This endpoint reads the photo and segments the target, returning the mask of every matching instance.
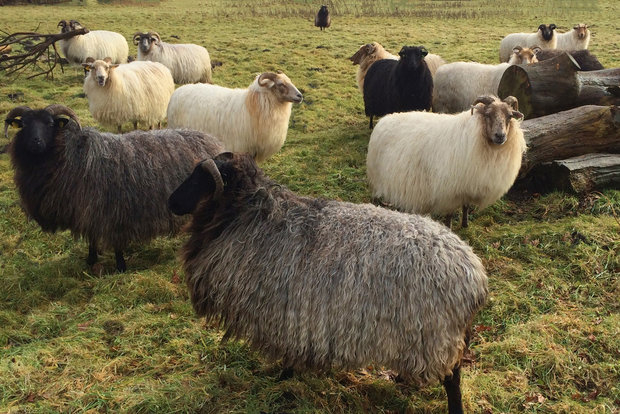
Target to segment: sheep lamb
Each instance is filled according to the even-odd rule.
[[[503,75],[507,68],[512,64],[527,64],[537,62],[537,53],[541,50],[537,47],[529,48],[523,48],[517,45],[513,50],[509,63],[503,63],[495,65],[482,64],[474,62],[456,62],[444,65],[438,69],[434,79],[433,100],[433,111],[441,113],[458,113],[470,108],[472,102],[479,96],[498,93],[498,88]]]
[[[170,208],[177,214],[194,213],[189,227],[190,237],[183,248],[182,258],[192,303],[198,315],[222,321],[229,337],[246,338],[253,347],[276,359],[282,358],[284,368],[299,369],[336,367],[352,370],[372,363],[396,369],[403,379],[423,383],[440,380],[446,388],[450,413],[461,413],[460,363],[466,344],[467,331],[487,294],[487,277],[480,261],[469,246],[444,226],[424,217],[387,210],[376,206],[301,197],[266,177],[249,155],[224,153],[198,164],[191,175],[169,198]]]
[[[423,110],[430,110],[432,101],[433,79],[427,64],[424,59],[428,52],[423,46],[415,47],[404,46],[399,53],[400,60],[382,59],[372,64],[366,74],[364,84],[364,94],[365,114],[370,117],[369,126],[372,130],[374,116],[381,116],[396,112]]]
[[[330,27],[331,23],[331,17],[328,9],[326,5],[322,5],[317,14],[315,17],[314,24],[315,26],[320,28],[321,32],[324,28],[326,28]]]
[[[139,121],[149,126],[160,125],[161,120],[165,118],[169,100],[174,91],[175,86],[171,73],[165,66],[158,62],[138,61],[120,65],[111,63],[110,59],[98,60],[82,64],[89,72],[84,81],[84,91],[88,99],[90,111],[94,119],[105,126],[112,127],[116,126],[120,134],[123,123],[132,122],[135,130]]]
[[[128,59],[128,43],[122,34],[110,31],[100,30],[94,30],[82,35],[78,35],[71,38],[59,41],[59,45],[62,52],[68,61],[73,64],[82,64],[89,57],[96,59],[102,59],[109,57],[112,63],[126,63]],[[61,29],[61,33],[64,33],[84,28],[77,20],[62,20],[57,24]]]
[[[5,118],[5,136],[10,125],[21,128],[8,147],[14,171],[14,179],[25,213],[36,221],[45,232],[69,229],[75,236],[85,238],[89,244],[88,264],[93,265],[97,260],[98,249],[114,248],[116,258],[116,269],[121,272],[126,270],[123,252],[129,244],[145,242],[159,235],[175,234],[185,221],[171,213],[167,206],[167,198],[192,170],[195,160],[220,153],[224,149],[216,138],[194,131],[180,130],[135,131],[124,135],[101,133],[92,128],[81,128],[78,117],[71,109],[61,105],[51,105],[41,110],[33,110],[27,107],[15,107]]]
[[[530,48],[537,46],[542,49],[556,49],[558,40],[554,30],[558,27],[554,24],[544,25],[546,24],[541,24],[538,28],[537,32],[533,33],[512,33],[503,38],[500,43],[500,49],[499,54],[500,62],[507,62],[510,58],[513,49],[517,46]]]
[[[557,33],[557,49],[570,50],[583,50],[588,49],[589,44],[590,40],[590,31],[586,24],[576,24],[571,31],[563,33]]]
[[[175,83],[180,84],[184,84],[200,82],[205,82],[212,83],[212,67],[209,53],[206,48],[195,44],[173,44],[162,42],[158,33],[154,32],[142,33],[134,33],[133,40],[138,49],[137,61],[152,61],[161,63],[170,70]]]
[[[459,114],[444,114],[415,112],[392,114],[381,119],[371,134],[367,157],[367,174],[373,197],[380,197],[402,210],[415,213],[448,215],[445,224],[450,225],[452,212],[463,207],[462,227],[467,227],[467,208],[474,205],[484,208],[494,202],[507,192],[517,177],[526,145],[518,120],[524,116],[519,112],[516,98],[509,96],[502,101],[495,96],[482,96],[475,100],[471,109]]]
[[[200,84],[185,85],[178,88],[172,95],[167,112],[168,126],[173,128],[184,127],[198,130],[218,137],[228,151],[247,152],[253,155],[259,163],[279,151],[285,141],[293,102],[300,103],[304,97],[284,73],[265,72],[257,76],[252,84],[246,89],[231,89],[216,85]]]

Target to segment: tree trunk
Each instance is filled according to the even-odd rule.
[[[593,153],[572,158],[540,164],[532,170],[529,176],[528,187],[534,191],[541,192],[547,192],[553,190],[559,190],[576,193],[583,193],[606,188],[620,188],[620,154],[597,154]]]
[[[521,125],[528,147],[527,153],[525,154],[519,175],[521,179],[538,165],[556,160],[561,160],[591,153],[620,153],[620,111],[619,107],[595,106],[589,105],[534,119],[523,121]]]
[[[620,68],[608,69],[586,72],[581,72],[573,57],[566,53],[554,58],[529,65],[512,65],[504,72],[498,88],[498,94],[502,99],[510,95],[515,96],[519,102],[519,109],[525,116],[525,120],[547,115],[588,104],[607,105],[620,105]]]

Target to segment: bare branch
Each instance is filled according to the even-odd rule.
[[[20,32],[9,34],[0,40],[0,51],[3,46],[21,45],[25,52],[17,55],[3,54],[0,57],[0,72],[3,71],[8,75],[14,74],[23,71],[26,67],[31,66],[42,71],[28,77],[28,79],[39,76],[44,75],[53,79],[53,71],[58,64],[63,68],[56,46],[56,41],[67,39],[79,35],[84,35],[90,31],[85,28],[62,33],[52,34],[42,34],[34,32]],[[39,60],[44,54],[47,54],[47,69],[40,68],[38,64]],[[31,45],[32,41],[40,41],[38,43]]]

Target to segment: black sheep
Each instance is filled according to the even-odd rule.
[[[572,56],[579,66],[581,71],[591,71],[604,69],[603,65],[600,62],[595,55],[591,54],[589,50],[586,49],[582,50],[572,50],[550,49],[543,49],[536,53],[537,61],[542,61],[550,59],[566,53]]]
[[[431,73],[424,58],[429,52],[423,47],[403,46],[399,53],[400,60],[384,59],[375,62],[369,69],[366,75],[364,85],[364,94],[365,114],[370,117],[370,128],[373,128],[373,116],[381,116],[396,112],[403,112],[417,110],[430,110],[432,101],[433,81]]]
[[[315,17],[315,21],[314,23],[316,27],[320,27],[321,31],[325,28],[330,27],[331,23],[331,18],[329,14],[329,11],[325,5],[322,5],[320,9]]]

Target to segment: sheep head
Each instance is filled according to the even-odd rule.
[[[40,110],[33,110],[26,106],[20,106],[15,108],[8,113],[5,119],[5,136],[8,136],[7,132],[9,125],[20,129],[15,138],[14,143],[16,150],[34,155],[41,155],[50,150],[53,146],[55,138],[58,132],[66,127],[72,119],[77,125],[80,130],[81,126],[77,116],[71,109],[62,105],[54,104]]]
[[[226,194],[234,193],[235,189],[239,186],[239,182],[245,178],[256,176],[258,172],[258,168],[252,157],[247,154],[235,154],[227,152],[218,155],[212,159],[206,159],[198,163],[191,174],[169,197],[168,206],[174,214],[181,215],[192,213],[202,199],[218,200]]]
[[[353,62],[354,66],[356,64],[360,64],[366,57],[370,56],[374,53],[376,48],[374,44],[370,43],[369,44],[363,45],[359,48],[357,52],[348,59]]]
[[[399,64],[403,65],[409,71],[413,71],[417,70],[424,65],[424,57],[427,56],[428,52],[424,46],[419,46],[415,47],[411,46],[403,46],[399,53],[400,59]]]
[[[549,41],[553,38],[554,32],[557,26],[554,24],[544,25],[546,24],[541,24],[538,28],[538,30],[541,34],[544,40]]]
[[[97,82],[99,86],[104,87],[109,79],[110,73],[112,70],[119,66],[118,64],[111,64],[111,58],[107,57],[103,60],[96,60],[93,62],[88,62],[82,63],[82,67],[89,72],[88,76],[93,78],[93,80]]]
[[[149,53],[153,45],[159,45],[161,42],[161,38],[157,32],[152,32],[144,33],[136,32],[133,37],[133,41],[134,45],[138,46],[141,52],[145,54]]]
[[[480,115],[484,125],[483,130],[484,134],[488,142],[498,145],[502,145],[506,142],[512,119],[522,119],[523,115],[518,109],[518,102],[515,97],[509,96],[502,100],[494,96],[487,95],[478,97],[472,105],[471,110],[473,116],[474,110]]]
[[[587,24],[578,24],[573,27],[575,31],[579,39],[583,39],[587,37],[589,31],[588,28]]]
[[[537,46],[533,46],[532,48],[524,48],[520,46],[515,46],[512,51],[513,52],[508,62],[510,64],[527,64],[534,63],[538,62],[536,55],[541,49]]]
[[[262,89],[268,90],[275,94],[276,98],[281,102],[290,102],[301,103],[304,97],[287,76],[278,70],[278,73],[266,72],[258,76],[257,80],[258,86]]]

